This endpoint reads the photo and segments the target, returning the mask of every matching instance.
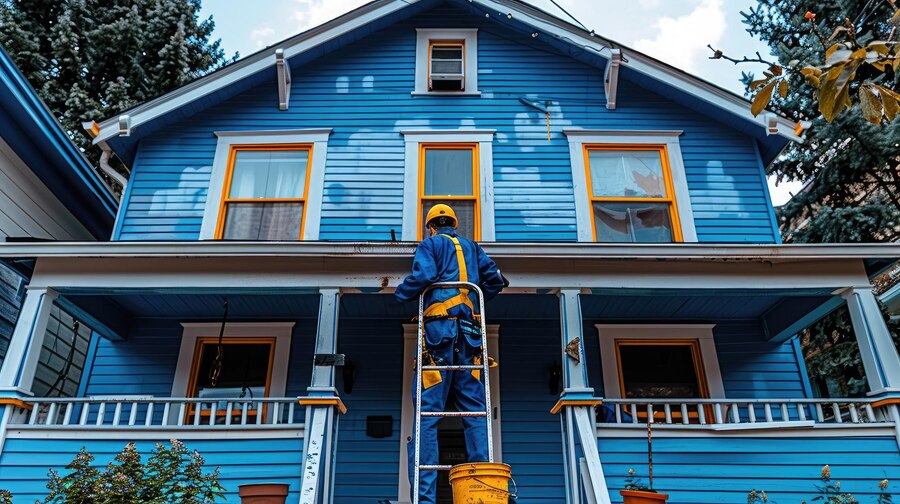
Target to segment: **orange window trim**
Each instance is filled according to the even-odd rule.
[[[426,73],[426,83],[429,91],[433,91],[431,80],[432,56],[432,49],[435,47],[462,47],[462,63],[461,67],[463,78],[461,91],[465,91],[465,83],[466,75],[465,71],[466,67],[466,49],[465,42],[457,40],[451,41],[441,41],[429,40],[428,51],[428,57]]]
[[[199,383],[199,373],[204,371],[200,369],[200,366],[204,345],[218,345],[218,337],[204,337],[197,339],[193,356],[190,376],[187,389],[187,397],[197,397],[197,387]],[[269,357],[267,370],[264,396],[269,397],[274,358],[274,352],[276,341],[274,337],[255,337],[251,338],[229,337],[223,337],[222,342],[223,346],[238,344],[269,344]]]
[[[617,370],[618,374],[621,398],[626,398],[624,374],[622,365],[621,350],[621,346],[690,346],[695,372],[701,398],[709,398],[709,391],[708,384],[703,363],[699,340],[693,339],[667,339],[663,340],[643,339],[632,340],[628,339],[615,339]]]
[[[590,206],[589,211],[593,241],[597,243],[597,236],[595,219],[593,207],[593,202],[648,202],[667,203],[668,205],[673,237],[673,242],[683,242],[683,236],[677,206],[668,153],[665,145],[639,144],[586,144],[582,147],[585,166],[587,193]],[[589,157],[590,151],[655,151],[659,153],[666,192],[666,196],[662,198],[642,197],[598,197],[593,195],[590,161]]]
[[[418,202],[417,217],[417,240],[422,241],[422,211],[423,203],[427,201],[474,201],[473,209],[474,225],[474,236],[470,238],[474,241],[480,241],[481,237],[480,212],[479,160],[479,147],[477,143],[421,143],[419,147]],[[425,184],[425,155],[427,150],[472,150],[472,195],[432,195],[426,196],[424,192]]]
[[[223,239],[226,214],[228,203],[282,203],[286,202],[303,203],[300,233],[297,239],[302,239],[304,230],[307,207],[306,202],[308,194],[313,155],[313,144],[249,144],[232,146],[229,154],[222,197],[220,201],[217,224],[215,234],[215,239]],[[307,158],[306,176],[304,184],[304,192],[302,198],[229,198],[236,156],[238,151],[307,151]]]

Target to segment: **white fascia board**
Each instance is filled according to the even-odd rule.
[[[492,242],[483,244],[485,251],[493,257],[619,260],[623,259],[697,261],[760,261],[776,263],[787,262],[900,257],[900,244],[803,244],[777,245],[755,244],[711,245],[699,243],[662,244],[554,243]],[[370,258],[411,257],[416,248],[417,242],[333,242],[311,241],[269,242],[196,241],[192,242],[68,242],[0,243],[0,258],[81,257],[88,258],[205,257],[363,257]]]
[[[750,103],[744,99],[701,79],[663,63],[637,51],[616,44],[617,48],[622,49],[622,60],[621,65],[666,83],[684,92],[718,107],[730,113],[768,129],[770,116],[774,114],[779,135],[792,141],[803,142],[802,138],[794,133],[795,124],[792,120],[770,112],[754,117],[750,111]],[[522,16],[522,21],[541,31],[551,34],[566,42],[587,47],[609,61],[612,49],[611,40],[606,44],[599,42],[606,40],[598,37],[593,37],[587,32],[564,21],[555,18],[551,20],[538,17],[526,11],[518,1],[492,0],[470,0],[499,13],[512,10]]]
[[[373,2],[332,21],[311,29],[285,41],[277,47],[272,47],[259,52],[211,74],[196,80],[160,97],[124,112],[130,117],[131,127],[135,128],[154,119],[259,72],[270,68],[274,69],[276,64],[276,51],[283,49],[284,58],[289,59],[378,19],[418,2],[418,0],[384,0]],[[119,116],[102,121],[99,125],[100,131],[93,141],[94,145],[119,135]]]

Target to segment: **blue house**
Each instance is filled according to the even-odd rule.
[[[781,245],[763,170],[789,141],[801,141],[792,121],[769,112],[753,117],[745,100],[684,72],[514,0],[378,0],[92,127],[96,142],[132,169],[110,242],[3,243],[0,257],[33,259],[36,265],[0,376],[4,408],[0,426],[0,481],[24,503],[43,497],[47,468],[61,468],[84,445],[104,464],[130,440],[145,452],[156,442],[178,437],[220,469],[229,502],[238,502],[237,484],[276,481],[290,484],[289,502],[346,504],[408,501],[405,451],[413,414],[409,391],[415,347],[414,306],[396,304],[391,293],[407,272],[422,229],[422,208],[449,201],[461,216],[461,232],[480,241],[512,284],[486,307],[490,350],[499,363],[491,378],[496,458],[512,466],[520,503],[616,503],[630,467],[647,478],[647,423],[652,420],[654,486],[676,503],[745,502],[748,490],[760,487],[781,503],[809,498],[825,463],[846,491],[872,498],[881,479],[900,480],[900,362],[868,279],[900,256],[894,245]],[[813,398],[796,333],[844,304],[849,308],[870,391],[865,397]],[[33,387],[39,344],[54,306],[63,306],[95,332],[76,394],[43,398]],[[451,464],[465,459],[459,423],[441,424],[442,457]],[[208,380],[220,344],[225,355],[215,387]],[[347,357],[343,367],[326,365],[336,352]]]

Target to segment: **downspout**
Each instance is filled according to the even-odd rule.
[[[109,164],[109,160],[112,153],[111,149],[104,142],[100,144],[102,151],[99,163],[99,168],[104,174],[108,176],[121,186],[120,199],[124,196],[128,180],[111,166]]]

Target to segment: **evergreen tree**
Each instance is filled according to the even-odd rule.
[[[199,19],[200,0],[0,0],[0,42],[79,146],[96,162],[99,155],[82,129],[81,122],[113,117],[133,106],[165,93],[228,63],[218,40],[210,40],[214,27],[213,18]]]
[[[886,121],[883,125],[867,121],[858,101],[849,112],[838,113],[830,123],[822,115],[818,101],[820,97],[814,87],[791,83],[791,91],[769,103],[771,108],[793,119],[812,122],[803,143],[791,143],[769,168],[769,174],[780,180],[806,181],[805,187],[777,211],[784,240],[797,243],[840,242],[884,242],[900,240],[900,121]],[[807,64],[822,65],[825,45],[831,44],[832,27],[851,26],[855,37],[868,43],[881,40],[897,42],[898,27],[893,21],[895,8],[889,1],[831,0],[759,0],[759,5],[743,15],[750,33],[767,43],[784,68],[794,68]],[[866,390],[861,363],[846,308],[825,318],[810,329],[804,337],[804,348],[811,377],[838,383],[842,395],[856,395]],[[862,65],[849,85],[851,97],[858,95],[861,80],[871,79],[888,89],[898,90],[900,73],[889,67],[880,75]],[[894,337],[898,341],[898,323],[888,321]],[[749,94],[754,76],[744,75]],[[829,27],[822,38],[812,27],[821,31]]]

